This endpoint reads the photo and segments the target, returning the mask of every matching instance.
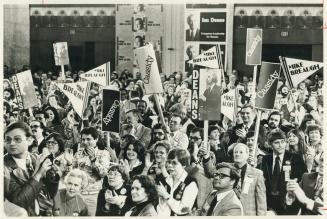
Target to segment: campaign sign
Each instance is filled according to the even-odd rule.
[[[145,92],[147,94],[151,94],[162,93],[163,89],[158,67],[157,60],[156,58],[154,49],[152,44],[148,44],[148,45],[135,49],[136,53],[136,59],[137,59],[142,77],[142,81],[144,82]]]
[[[274,108],[274,104],[276,96],[278,81],[281,67],[279,63],[276,63],[262,62],[262,66],[261,66],[259,82],[257,88],[256,96],[255,101],[255,107],[261,109],[271,110]]]
[[[200,41],[210,41],[221,42],[225,42],[226,38],[226,12],[200,12]]]
[[[246,65],[261,65],[262,45],[262,29],[251,28],[247,28],[246,48],[246,62],[245,60]]]
[[[69,65],[68,47],[67,42],[58,42],[53,44],[54,50],[54,52],[55,64],[59,66],[62,65]]]
[[[113,90],[105,88],[102,91],[103,98],[102,111],[102,117],[101,121],[102,127],[102,131],[107,131],[119,133],[120,121],[120,92],[116,90]]]
[[[15,96],[18,104],[18,108],[22,110],[23,108],[27,109],[34,106],[38,104],[38,102],[34,86],[32,77],[31,72],[32,71],[28,70],[17,74],[12,77],[11,81],[13,85],[13,87],[15,91]]]

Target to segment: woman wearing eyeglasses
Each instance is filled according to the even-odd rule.
[[[128,185],[129,177],[128,172],[124,166],[116,165],[110,167],[106,177],[104,178],[103,187],[98,194],[96,212],[95,216],[120,216],[125,214],[126,210],[132,206],[132,202],[130,194],[130,186]]]
[[[172,149],[168,154],[166,164],[166,168],[169,174],[168,178],[162,178],[159,182],[157,189],[159,197],[159,204],[157,207],[158,215],[169,216],[181,216],[186,215],[190,213],[193,207],[196,207],[196,200],[198,193],[198,187],[196,182],[194,178],[192,177],[185,171],[185,167],[190,166],[190,155],[188,151],[183,149]]]
[[[47,148],[49,151],[53,156],[53,163],[55,168],[58,172],[60,176],[63,176],[71,170],[71,167],[73,159],[73,155],[72,150],[66,149],[65,148],[65,144],[64,140],[60,134],[56,133],[53,133],[48,136],[45,139],[41,144],[38,149],[39,153],[41,154],[43,150],[43,148]]]
[[[166,169],[166,161],[168,152],[170,148],[169,143],[164,141],[160,141],[155,144],[153,149],[154,161],[151,161],[151,154],[149,153],[148,152],[145,158],[145,166],[142,175],[146,175],[150,176],[157,181],[160,179],[165,178],[169,175]]]

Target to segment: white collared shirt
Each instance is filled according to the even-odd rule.
[[[181,214],[186,213],[181,211],[186,208],[187,208],[191,210],[196,200],[196,198],[198,194],[198,188],[196,182],[192,182],[188,185],[186,186],[182,196],[181,200],[176,200],[172,197],[175,191],[182,181],[183,183],[188,174],[184,169],[183,172],[181,176],[174,186],[172,177],[169,176],[166,180],[167,184],[171,187],[170,193],[170,197],[167,201],[160,198],[158,207],[157,212],[158,210],[158,215],[163,216],[170,216],[170,212],[172,211],[176,213],[177,214]]]
[[[285,153],[284,153],[280,155],[278,155],[278,156],[280,160],[279,165],[280,163],[280,169],[281,171],[283,160],[283,158]],[[277,156],[274,152],[273,154],[273,162],[272,171],[275,171],[273,170],[275,166],[275,160]]]

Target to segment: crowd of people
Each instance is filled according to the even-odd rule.
[[[56,72],[39,70],[32,74],[39,104],[30,111],[26,109],[19,109],[12,83],[9,68],[5,65],[4,78],[4,185],[5,211],[8,216],[177,216],[193,215],[204,216],[222,215],[229,216],[321,214],[323,203],[323,122],[322,76],[317,74],[304,81],[295,89],[290,89],[284,79],[279,79],[274,111],[263,111],[258,131],[255,127],[257,114],[254,102],[255,95],[252,79],[235,71],[231,75],[225,76],[220,88],[223,94],[234,88],[238,91],[236,119],[232,122],[222,114],[220,120],[209,121],[208,136],[204,136],[204,121],[191,120],[191,95],[192,75],[176,72],[169,75],[160,74],[165,92],[159,96],[160,106],[156,105],[155,96],[146,94],[140,73],[133,74],[126,70],[120,73],[113,71],[110,76],[110,86],[114,89],[119,89],[121,93],[120,122],[120,133],[101,132],[101,107],[102,103],[101,86],[92,83],[88,105],[82,117],[77,114],[70,101],[56,86],[56,82],[63,81]],[[79,75],[84,71],[66,71],[65,82],[79,82]],[[259,132],[257,143],[255,141],[255,132]],[[163,120],[159,115],[160,107],[163,112]]]

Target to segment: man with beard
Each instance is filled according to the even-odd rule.
[[[140,114],[140,123],[144,125],[146,127],[151,128],[152,126],[153,120],[149,117],[152,116],[153,116],[153,114],[152,112],[148,110],[146,101],[142,100],[139,100],[137,103],[137,108]]]
[[[42,122],[41,122],[37,120],[32,120],[34,121],[31,121],[30,125],[32,132],[37,144],[34,146],[40,147],[41,144],[45,144],[44,139],[44,128],[45,128]]]
[[[114,156],[110,154],[109,150],[97,148],[97,144],[99,137],[98,133],[96,129],[92,127],[86,127],[81,132],[81,142],[78,146],[77,151],[74,155],[73,164],[73,168],[78,168],[85,171],[88,175],[88,184],[81,192],[82,195],[88,207],[89,215],[94,216],[96,208],[97,195],[99,191],[102,187],[102,181],[103,177],[107,174],[110,164]]]
[[[279,129],[285,133],[289,132],[288,131],[288,129],[284,126],[282,124],[282,118],[281,114],[277,111],[272,111],[267,120],[267,124],[264,126],[266,126],[267,136],[270,133]]]

